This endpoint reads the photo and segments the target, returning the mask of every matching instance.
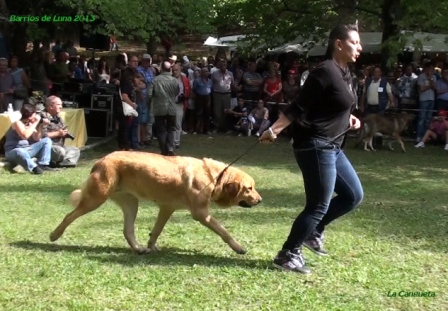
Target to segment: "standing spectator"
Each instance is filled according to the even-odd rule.
[[[161,74],[155,77],[149,86],[147,92],[147,99],[148,101],[155,119],[155,124],[159,145],[162,155],[170,156],[174,156],[174,133],[176,129],[176,100],[180,90],[178,80],[171,75],[171,64],[167,61],[163,61],[161,68]]]
[[[264,81],[261,75],[256,71],[257,65],[254,60],[250,60],[248,64],[248,70],[243,75],[244,86],[243,90],[245,99],[248,101],[254,101],[258,102],[260,98],[260,87],[263,85]]]
[[[225,125],[224,110],[230,108],[231,96],[231,90],[234,83],[234,77],[232,73],[227,69],[227,62],[224,60],[220,60],[218,63],[219,70],[216,70],[211,76],[213,92],[213,106],[214,128],[214,133],[225,130]]]
[[[176,98],[176,130],[174,136],[174,140],[175,148],[178,149],[180,148],[181,135],[185,133],[182,126],[186,109],[188,105],[188,100],[191,94],[190,82],[186,76],[181,74],[181,66],[177,63],[173,65],[172,70],[173,77],[176,79],[179,85],[179,92]]]
[[[210,130],[211,102],[212,81],[209,78],[209,71],[207,67],[203,67],[200,72],[200,77],[194,80],[193,87],[193,92],[195,95],[196,128],[194,134],[199,133],[211,134]]]
[[[14,78],[11,73],[7,72],[7,65],[8,63],[6,58],[0,58],[0,112],[3,112],[7,110],[9,104],[13,104],[14,100],[13,94],[16,87],[15,83]]]
[[[431,62],[427,62],[424,66],[424,72],[418,76],[419,96],[419,111],[417,131],[417,140],[419,143],[429,126],[433,113],[435,101],[436,79],[434,72],[434,67]]]

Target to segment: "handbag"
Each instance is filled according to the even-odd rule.
[[[25,87],[19,87],[14,90],[13,95],[15,99],[26,99],[28,95],[28,89]]]
[[[127,103],[122,100],[121,90],[119,88],[119,93],[121,101],[122,101],[123,111],[124,116],[131,116],[138,117],[138,112],[131,106]]]

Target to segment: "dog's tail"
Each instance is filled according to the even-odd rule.
[[[101,198],[105,201],[110,194],[115,188],[115,184],[111,184],[111,182],[118,182],[117,173],[113,170],[105,170],[102,164],[102,160],[99,160],[92,168],[89,177],[81,184],[79,188],[75,190],[70,194],[69,199],[70,205],[75,208],[78,206],[82,199],[88,199],[93,197],[97,198]]]
[[[354,147],[356,148],[360,145],[363,140],[364,137],[366,133],[366,127],[368,127],[366,123],[364,122],[362,122],[358,137]]]

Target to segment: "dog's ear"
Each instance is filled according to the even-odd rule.
[[[241,188],[240,184],[235,182],[231,182],[233,183],[229,183],[225,184],[224,189],[229,198],[235,198],[238,194],[240,192],[240,188]]]

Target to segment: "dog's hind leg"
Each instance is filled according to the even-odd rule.
[[[149,250],[145,248],[140,246],[137,241],[135,235],[135,221],[137,216],[138,210],[138,199],[131,194],[125,193],[116,193],[111,196],[111,200],[121,207],[123,214],[124,220],[123,229],[123,233],[126,240],[129,245],[133,250],[139,254],[144,254],[149,252]]]
[[[148,243],[148,249],[151,251],[158,251],[159,249],[157,246],[157,240],[164,228],[169,219],[172,215],[174,211],[174,209],[168,206],[160,206],[156,222],[155,223],[153,228],[150,233],[150,237]]]
[[[50,241],[54,242],[61,237],[67,227],[74,221],[78,218],[86,214],[95,210],[101,206],[104,202],[108,199],[98,194],[97,196],[83,196],[76,208],[71,212],[67,214],[63,220],[59,225],[50,235]]]
[[[394,137],[400,144],[401,148],[404,153],[406,153],[406,151],[404,143],[401,138],[399,134],[395,134],[397,135],[394,135]]]
[[[388,145],[389,148],[392,152],[394,149],[392,146],[393,141],[391,140],[389,140]]]
[[[200,223],[208,228],[214,232],[221,237],[223,241],[227,243],[237,254],[245,254],[246,250],[235,240],[233,238],[230,234],[214,217],[210,215],[207,208],[191,211],[193,219],[200,222]]]

